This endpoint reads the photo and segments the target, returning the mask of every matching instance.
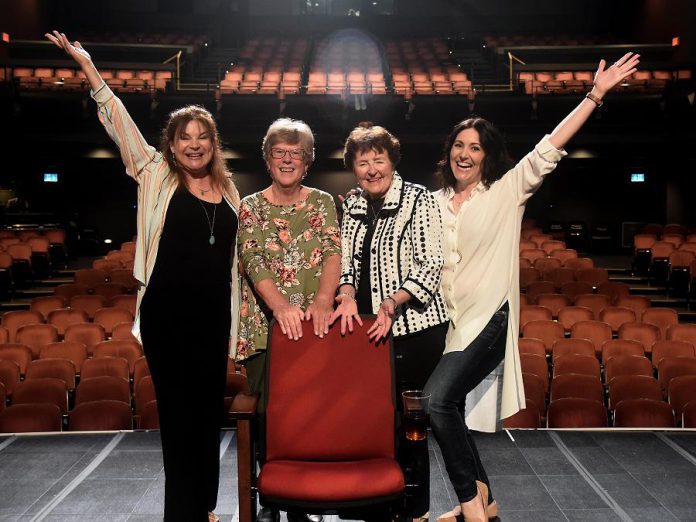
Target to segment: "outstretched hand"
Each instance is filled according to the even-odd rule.
[[[612,88],[637,71],[637,67],[640,55],[629,52],[611,65],[610,67],[606,68],[606,61],[602,59],[595,74],[594,83],[594,87],[600,97],[609,92]]]
[[[78,41],[70,42],[65,34],[54,30],[53,34],[45,33],[45,36],[58,47],[62,49],[82,67],[92,63],[91,57]]]

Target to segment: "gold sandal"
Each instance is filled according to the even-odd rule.
[[[208,512],[208,521],[211,522],[220,522],[220,521],[219,517],[212,512]]]

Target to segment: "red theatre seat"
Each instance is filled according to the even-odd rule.
[[[364,325],[351,335],[341,336],[336,324],[323,339],[314,336],[307,325],[300,341],[289,341],[275,323],[269,338],[267,373],[268,391],[264,440],[266,452],[257,483],[262,505],[281,509],[315,513],[355,514],[355,509],[367,509],[372,513],[394,514],[403,498],[406,480],[395,457],[395,398],[390,344],[376,347],[365,334],[373,320],[364,318]],[[239,439],[238,446],[240,515],[251,512],[250,478],[249,473],[256,468],[245,447],[246,421],[239,405],[250,396],[239,394],[232,406],[232,415],[238,419]],[[354,385],[356,375],[360,375],[361,386]]]

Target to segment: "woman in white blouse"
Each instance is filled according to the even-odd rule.
[[[514,167],[510,161],[502,136],[494,126],[482,118],[471,118],[456,125],[448,137],[438,171],[444,188],[436,194],[442,212],[444,261],[442,287],[451,320],[443,356],[427,382],[425,391],[431,393],[430,412],[431,427],[442,452],[448,474],[460,503],[454,510],[441,516],[438,520],[452,522],[456,520],[477,521],[495,517],[498,509],[489,491],[489,482],[469,430],[496,431],[501,419],[514,414],[525,405],[518,349],[519,279],[518,252],[521,222],[526,202],[565,154],[563,147],[582,126],[608,91],[636,70],[638,55],[628,53],[607,69],[601,60],[595,76],[593,89],[563,121]]]

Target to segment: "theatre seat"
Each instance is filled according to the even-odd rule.
[[[361,518],[380,515],[386,519],[396,514],[403,499],[406,479],[396,458],[395,435],[395,388],[393,383],[391,342],[374,346],[365,334],[374,319],[363,318],[364,327],[357,326],[355,333],[341,336],[337,322],[323,339],[314,336],[308,324],[304,322],[304,335],[299,342],[288,340],[274,322],[269,340],[266,382],[268,394],[263,436],[265,452],[257,483],[261,503],[266,506],[309,513],[336,513],[343,518]],[[256,465],[248,452],[250,408],[244,408],[250,397],[239,393],[232,406],[232,412],[238,423],[238,444],[240,519],[250,519],[254,504],[250,488]],[[355,385],[356,375],[360,375],[360,386]],[[356,517],[356,511],[364,512]]]

